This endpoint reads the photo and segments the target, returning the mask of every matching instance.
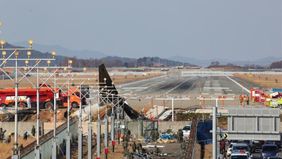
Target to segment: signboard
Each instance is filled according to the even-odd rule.
[[[212,126],[212,121],[210,120],[207,120],[203,121],[199,121],[197,125],[197,142],[200,144],[211,144],[212,142],[212,132],[211,134]]]
[[[228,110],[228,130],[227,132],[229,141],[230,140],[266,140],[279,141],[280,139],[280,119],[279,117],[280,113],[280,109],[268,108],[233,108]]]

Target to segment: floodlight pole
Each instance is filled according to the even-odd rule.
[[[88,119],[89,117],[88,122],[88,159],[92,159],[92,117],[91,113],[92,109],[91,111],[91,105],[89,101],[88,105],[89,103],[89,115]]]
[[[97,98],[98,102],[98,112],[97,127],[97,136],[96,134],[97,138],[97,155],[96,159],[100,159],[101,149],[100,135],[101,135],[100,115],[100,85],[99,87],[100,83],[99,82],[98,89],[98,100]]]
[[[19,102],[18,95],[19,84],[23,79],[27,77],[27,73],[22,75],[24,76],[19,79],[18,78],[18,69],[22,67],[18,67],[18,61],[25,61],[26,67],[28,63],[28,61],[37,61],[35,65],[32,67],[30,71],[35,68],[38,63],[42,60],[50,61],[55,59],[42,59],[30,58],[32,47],[32,40],[29,40],[29,48],[4,48],[4,46],[5,42],[3,41],[0,42],[3,59],[1,65],[0,63],[0,68],[2,72],[6,75],[12,80],[14,81],[15,95],[14,104],[15,102],[15,119],[14,117],[15,122],[14,143],[12,157],[12,159],[19,159],[20,157],[20,153],[18,139],[18,110],[18,106]],[[36,76],[37,82],[36,86],[37,102],[37,134],[36,139],[37,139],[36,143],[35,152],[35,159],[40,158],[40,153],[39,130],[38,132],[39,126],[39,86],[38,67],[37,69]],[[15,68],[15,77],[13,78],[5,71],[4,71],[2,67],[5,67],[6,62],[9,61],[14,61],[16,66],[11,68]],[[28,58],[19,58],[19,52],[17,51],[27,51],[27,54]],[[7,58],[5,57],[7,53],[5,52],[7,51],[13,51]],[[28,81],[34,86],[34,85],[29,79]],[[11,58],[13,54],[14,56],[15,54],[15,58]],[[26,101],[29,102],[31,101]],[[26,103],[29,104],[31,103]]]
[[[40,130],[40,113],[39,115],[40,111],[39,95],[39,88],[40,90],[39,83],[39,75],[38,68],[36,68],[36,96],[37,100],[36,105],[37,103],[37,107],[36,120],[37,118],[36,125],[36,140],[35,155],[36,157],[34,158],[39,159],[41,158],[40,155],[41,157],[40,152],[40,142],[39,140],[40,136],[39,132],[40,132],[39,128]]]
[[[79,121],[78,136],[78,159],[82,159],[83,157],[83,146],[82,144],[83,140],[83,136],[82,132],[83,134],[82,130],[83,132],[82,127],[82,100],[81,102],[82,98],[81,93],[82,92],[81,85],[80,86],[80,96],[79,111]]]
[[[54,122],[53,125],[54,123],[53,138],[52,154],[52,159],[56,159],[57,157],[57,145],[56,141],[57,139],[56,135],[57,131],[56,133],[57,125],[57,105],[56,100],[58,91],[57,93],[56,90],[57,92],[56,86],[57,88],[56,77],[57,70],[55,70],[53,78],[54,85],[53,92],[54,97],[52,98],[54,98],[53,101],[53,110],[54,108],[53,112],[54,110],[53,119],[54,117],[53,122]]]
[[[112,105],[111,120],[111,136],[112,148],[112,152],[114,152],[115,141],[114,137],[115,133],[115,127],[114,124],[115,126],[115,122],[114,107],[114,103],[113,105],[114,101],[113,103],[114,98],[113,97],[115,95],[112,94]]]
[[[15,142],[14,144],[13,157],[11,158],[15,159],[19,159],[20,157],[20,153],[18,147],[18,85],[19,87],[18,78],[18,60],[15,60],[15,131],[14,138]]]
[[[105,134],[104,139],[104,147],[105,159],[109,158],[108,157],[108,118],[107,111],[104,117],[104,122],[105,126],[104,133]]]
[[[70,99],[70,82],[69,80],[71,79],[68,79],[68,83],[67,98],[68,107],[67,110],[67,129],[66,144],[66,159],[71,159],[70,144],[70,140],[71,136],[70,131],[70,106],[71,108]],[[70,74],[70,71],[69,72]]]

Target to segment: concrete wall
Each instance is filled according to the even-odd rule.
[[[159,131],[162,132],[167,131],[165,130],[171,129],[174,131],[172,132],[177,132],[178,130],[183,128],[186,125],[191,124],[191,121],[173,121],[175,122],[167,121],[159,121]],[[132,121],[128,122],[128,127],[131,131],[131,134],[134,135],[138,135],[138,131],[139,125],[138,121]],[[84,135],[87,135],[88,125],[88,123],[83,123],[83,131]],[[95,134],[97,131],[97,122],[92,122],[92,129]],[[104,129],[105,129],[104,123],[101,123],[101,132],[104,133]],[[144,127],[150,123],[145,121],[144,121]],[[108,129],[109,131],[111,130],[110,121],[109,124]]]
[[[42,159],[50,159],[52,154],[52,145],[53,137],[46,142],[42,144],[40,148],[41,150]],[[70,131],[72,138],[77,138],[78,134],[78,123],[77,121],[70,125]],[[57,134],[57,146],[61,144],[62,144],[63,140],[66,138],[67,134],[67,129],[64,129],[63,131]],[[22,156],[22,159],[30,159],[35,158],[35,153],[36,152],[32,151],[27,154],[28,155]],[[58,151],[60,151],[59,149]]]

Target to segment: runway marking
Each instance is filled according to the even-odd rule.
[[[227,87],[203,87],[203,89],[213,89],[216,90],[214,89],[225,90],[229,90],[231,88]]]
[[[137,91],[142,91],[153,86],[154,85],[156,85],[160,83],[164,82],[164,80],[156,81],[155,83],[155,80],[162,79],[162,78],[166,78],[166,75],[162,75],[162,76],[155,77],[147,79],[139,80],[132,82],[127,83],[119,85],[116,86],[116,88],[122,89],[120,90],[124,93],[134,90],[134,89],[131,85],[135,85],[139,83],[146,82],[148,83],[142,84],[141,83],[141,86],[136,87],[134,87],[138,89],[135,89]],[[147,84],[151,82],[154,82],[150,84],[145,88],[144,86],[142,89],[141,89],[142,85],[146,85]]]
[[[149,88],[147,87],[124,87],[120,89],[127,90],[141,90]]]
[[[245,87],[233,79],[227,75],[224,76],[236,84],[244,90],[249,93],[250,93],[250,90]]]
[[[141,82],[153,80],[159,79],[167,76],[165,75],[161,75],[163,76],[159,76],[151,78],[140,80],[139,80],[132,82],[127,83],[115,86],[118,88],[120,88],[125,87],[129,85],[136,84],[137,82],[137,84]]]
[[[171,89],[166,92],[166,94],[168,94],[172,91],[178,87],[191,79],[192,78],[190,78],[186,80],[177,85]]]
[[[203,95],[209,95],[211,93],[200,93]]]

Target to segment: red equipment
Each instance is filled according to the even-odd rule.
[[[20,107],[27,107],[30,103],[31,108],[36,106],[37,97],[35,88],[19,88],[18,91],[18,103]],[[41,108],[52,108],[53,105],[54,95],[53,91],[49,88],[47,87],[43,87],[39,89],[39,100]],[[0,92],[0,106],[4,107],[7,106],[14,106],[15,102],[15,89],[13,88],[8,88],[4,89],[1,89]]]
[[[266,101],[266,97],[267,99],[269,95],[264,92],[263,90],[255,89],[256,88],[251,88],[251,99],[253,102],[257,102],[262,103]]]

